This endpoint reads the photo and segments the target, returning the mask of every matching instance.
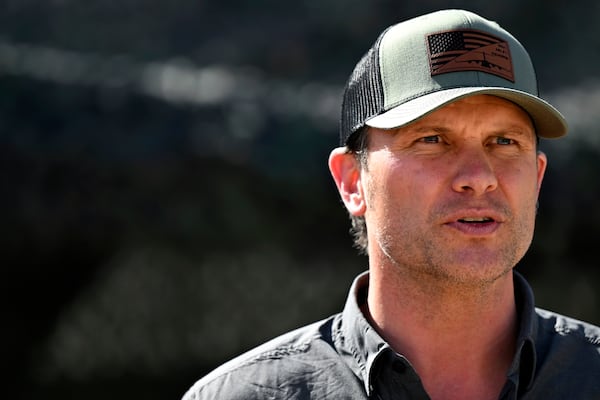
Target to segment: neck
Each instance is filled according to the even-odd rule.
[[[474,285],[450,283],[446,280],[439,282],[433,277],[415,277],[403,275],[397,270],[371,269],[368,300],[368,314],[377,330],[396,351],[406,356],[420,376],[426,389],[432,398],[496,398],[506,380],[506,375],[514,354],[517,322],[512,273],[508,272],[492,282]]]

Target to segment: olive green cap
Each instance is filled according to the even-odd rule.
[[[369,126],[384,129],[393,129],[406,125],[447,104],[465,97],[480,94],[494,95],[508,100],[520,106],[531,116],[538,136],[545,138],[557,138],[567,134],[567,123],[559,111],[539,96],[536,74],[530,56],[518,40],[496,23],[471,12],[462,10],[443,10],[411,19],[392,26],[385,30],[356,66],[346,85],[342,107],[340,134],[341,145],[345,145],[352,134],[364,126]]]

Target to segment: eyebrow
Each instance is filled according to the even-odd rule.
[[[495,127],[490,130],[491,134],[500,136],[506,133],[515,134],[521,136],[527,136],[531,134],[534,138],[536,135],[535,129],[529,129],[519,125],[510,124],[510,125]],[[438,134],[446,134],[454,132],[452,129],[444,126],[436,125],[422,125],[424,126],[410,127],[406,129],[405,133],[414,133],[418,134],[421,133],[434,132]],[[401,128],[396,131],[400,132]]]
[[[535,128],[531,129],[524,129],[523,127],[514,125],[508,125],[510,126],[503,127],[499,129],[495,129],[491,131],[491,133],[500,136],[507,134],[516,135],[520,137],[529,137],[534,141],[537,136]]]
[[[397,133],[402,132],[406,134],[417,134],[430,132],[438,134],[444,134],[451,133],[452,129],[437,125],[423,125],[421,126],[411,126],[404,130],[401,128],[397,129]]]

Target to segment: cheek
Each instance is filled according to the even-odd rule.
[[[422,163],[415,165],[406,165],[398,171],[398,175],[402,176],[402,181],[404,185],[404,191],[408,197],[418,203],[425,202],[446,189],[450,188],[448,176],[449,167],[438,163],[432,163],[425,165]]]
[[[401,162],[389,163],[388,169],[382,170],[373,179],[374,183],[373,188],[375,190],[374,195],[383,200],[386,208],[391,208],[397,212],[398,209],[417,209],[425,207],[429,200],[434,197],[434,191],[439,187],[443,177],[441,173],[437,173],[434,168],[427,168],[420,164]]]
[[[505,195],[512,202],[522,208],[528,209],[535,206],[538,197],[539,191],[538,176],[536,166],[528,166],[523,168],[516,167],[509,169],[505,169],[502,174],[498,174],[498,179]]]

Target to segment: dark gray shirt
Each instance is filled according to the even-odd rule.
[[[309,325],[276,338],[228,362],[198,381],[184,396],[184,400],[244,399],[429,399],[417,374],[407,359],[393,350],[370,325],[359,309],[365,303],[368,286],[368,272],[358,276],[352,286],[343,312],[322,321]],[[520,321],[517,350],[499,399],[600,399],[600,328],[595,326],[534,307],[532,290],[523,277],[515,272],[515,291]]]

